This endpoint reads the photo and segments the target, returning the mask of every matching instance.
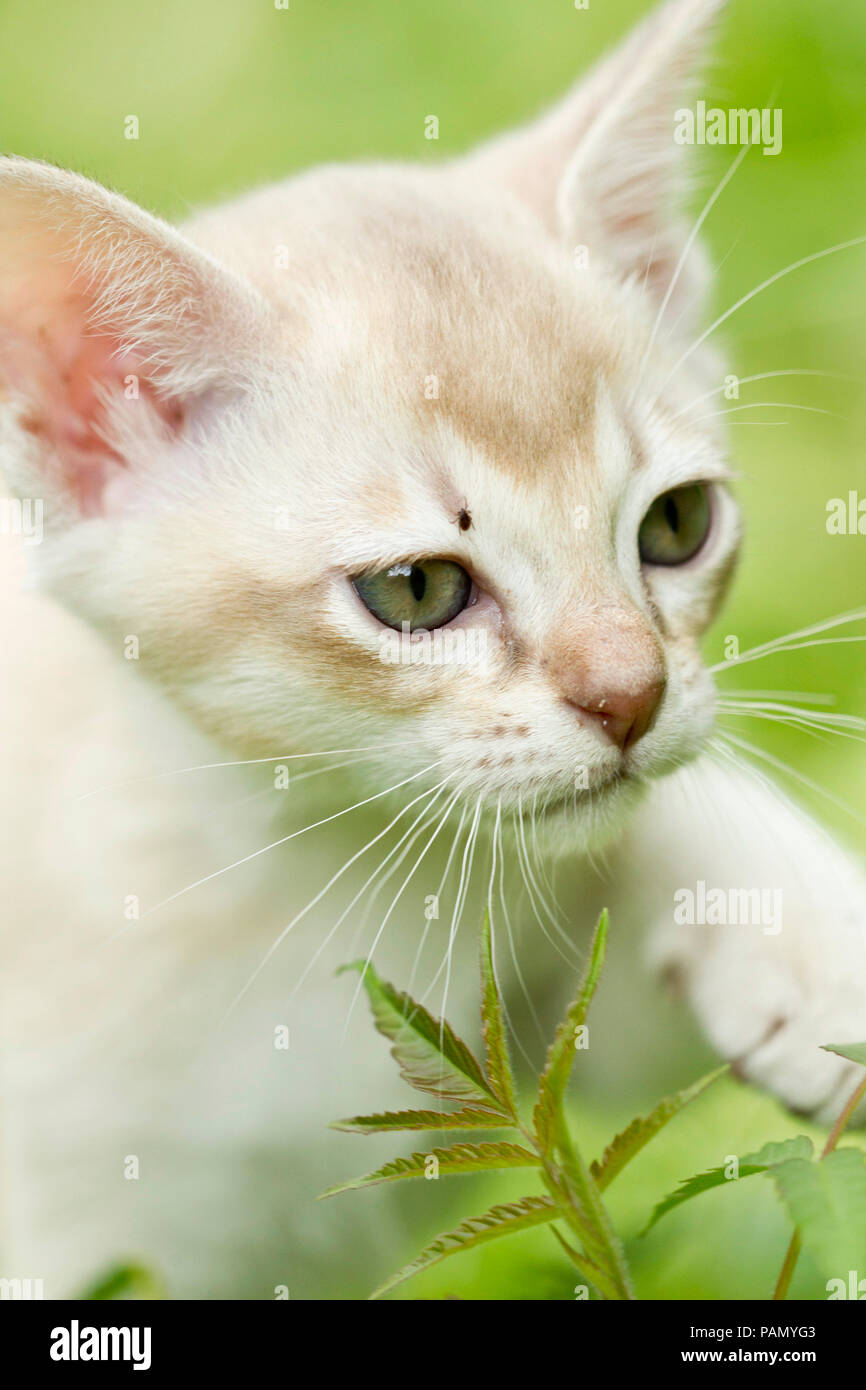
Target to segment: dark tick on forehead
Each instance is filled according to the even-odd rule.
[[[461,531],[467,531],[472,525],[472,519],[471,515],[467,509],[463,506],[458,513],[457,522]]]

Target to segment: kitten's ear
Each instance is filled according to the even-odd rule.
[[[726,0],[669,0],[640,25],[555,108],[531,126],[495,139],[469,156],[466,163],[478,177],[491,178],[509,187],[536,212],[549,230],[603,258],[622,278],[636,277],[658,295],[663,295],[686,241],[675,211],[684,183],[683,148],[674,141],[675,115],[701,73],[716,19]]]
[[[85,178],[25,159],[0,158],[0,403],[10,403],[20,432],[5,448],[13,489],[52,497],[65,512],[93,514],[104,510],[107,486],[126,466],[122,436],[168,438],[183,428],[186,414],[207,391],[237,383],[266,311],[255,292],[162,221]]]

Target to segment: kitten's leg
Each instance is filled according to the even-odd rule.
[[[652,964],[680,984],[713,1045],[748,1080],[775,1093],[792,1108],[827,1121],[835,1117],[863,1074],[860,1068],[820,1049],[822,1044],[866,1041],[866,876],[852,859],[760,773],[707,758],[655,786],[624,841],[635,908],[653,927],[647,943]]]

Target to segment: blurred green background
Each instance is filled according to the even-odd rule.
[[[42,158],[88,173],[169,216],[323,160],[386,156],[432,160],[537,112],[650,7],[641,0],[592,0],[586,12],[563,0],[296,0],[284,12],[266,0],[63,0],[0,0],[0,143],[5,151]],[[791,368],[841,374],[845,379],[789,376],[744,387],[741,402],[768,400],[822,408],[830,415],[768,407],[731,416],[730,447],[749,524],[744,560],[729,605],[707,642],[708,659],[719,660],[729,633],[744,648],[866,603],[866,536],[829,536],[825,527],[827,499],[866,492],[864,380],[866,376],[866,251],[864,246],[822,260],[783,279],[735,315],[719,335],[739,376]],[[719,268],[712,309],[717,313],[787,263],[866,232],[866,15],[861,1],[737,0],[725,21],[715,63],[701,92],[710,105],[782,107],[785,145],[776,159],[753,150],[709,217],[705,236]],[[785,1250],[785,1222],[766,1183],[704,1196],[631,1250],[643,1296],[669,1298],[766,1297]],[[730,1082],[698,1101],[612,1191],[611,1203],[627,1234],[637,1231],[650,1205],[683,1176],[803,1128],[771,1102]],[[590,1155],[636,1107],[646,1110],[662,1089],[695,1077],[711,1058],[678,1011],[654,1000],[627,1049],[607,1013],[611,1052],[600,1077],[589,1071],[581,1129]],[[801,796],[849,841],[866,851],[863,745],[851,739],[814,737],[775,724],[742,719],[732,728],[836,798],[799,786]],[[407,1290],[407,1297],[570,1298],[573,1280],[546,1232],[461,1258]],[[846,643],[786,654],[722,674],[722,687],[830,692],[840,710],[866,715],[865,645]],[[696,150],[694,202],[697,211],[731,159],[725,147]],[[509,1181],[454,1183],[455,1216],[507,1195]],[[407,1255],[430,1234],[421,1194],[406,1196]],[[618,972],[627,977],[629,944],[620,945],[602,993],[616,1000]],[[824,1282],[804,1259],[794,1292],[820,1298]],[[424,140],[424,119],[431,112],[441,121],[439,143]],[[347,1296],[364,1290],[359,1266],[348,1263]],[[140,119],[140,140],[123,138],[127,115]],[[866,633],[864,622],[838,634]]]

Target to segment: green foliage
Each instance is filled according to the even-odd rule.
[[[824,1272],[837,1276],[858,1264],[866,1247],[866,1156],[861,1149],[836,1150],[835,1146],[845,1126],[866,1092],[866,1077],[854,1091],[840,1115],[820,1157],[816,1161],[812,1141],[803,1135],[778,1143],[768,1143],[757,1152],[738,1160],[735,1174],[729,1175],[727,1167],[714,1169],[682,1182],[679,1188],[657,1205],[643,1234],[650,1230],[664,1214],[692,1198],[735,1178],[768,1173],[793,1222],[794,1231],[773,1296],[777,1300],[786,1299],[801,1248],[806,1247]],[[842,1045],[825,1045],[824,1049],[858,1062],[866,1059],[866,1044],[855,1043]]]
[[[349,1190],[409,1178],[425,1178],[431,1173],[437,1177],[444,1174],[462,1173],[538,1166],[541,1161],[538,1155],[516,1144],[508,1142],[474,1144],[459,1144],[446,1149],[436,1148],[428,1152],[417,1152],[406,1158],[399,1158],[368,1175],[330,1188],[321,1197],[327,1197]]]
[[[499,1128],[516,1129],[525,1141],[464,1142],[396,1158],[368,1175],[332,1187],[322,1196],[329,1197],[352,1189],[410,1179],[527,1167],[538,1169],[548,1192],[497,1205],[438,1237],[371,1295],[377,1298],[414,1275],[455,1254],[535,1226],[548,1225],[582,1277],[604,1298],[628,1299],[634,1296],[624,1253],[599,1192],[678,1111],[721,1074],[722,1069],[656,1107],[647,1119],[638,1119],[610,1144],[600,1164],[586,1166],[564,1119],[564,1097],[576,1053],[578,1030],[584,1026],[604,964],[608,919],[604,911],[597,926],[587,971],[575,998],[556,1031],[541,1075],[531,1129],[520,1119],[494,963],[489,918],[485,917],[481,937],[481,1021],[486,1060],[483,1066],[444,1020],[437,1021],[424,1008],[380,979],[374,970],[359,963],[350,968],[360,969],[376,1027],[392,1044],[392,1054],[409,1084],[446,1102],[461,1102],[460,1110],[410,1110],[361,1116],[337,1122],[336,1128],[362,1134],[391,1130]]]
[[[559,0],[499,0],[492,25],[489,7],[457,0],[391,6],[356,0],[347,23],[347,6],[296,3],[287,14],[236,0],[149,0],[145,25],[136,10],[109,0],[69,0],[61,7],[12,2],[0,7],[0,45],[16,58],[4,71],[4,148],[83,170],[170,216],[319,161],[385,155],[404,159],[452,154],[539,111],[649,9],[649,0],[627,0],[581,13]],[[714,260],[713,314],[786,262],[863,230],[857,199],[866,179],[866,36],[861,1],[778,0],[765,6],[738,6],[738,20],[723,24],[714,68],[727,91],[723,105],[753,107],[781,80],[785,99],[785,155],[777,160],[750,155],[705,225]],[[828,497],[845,495],[862,464],[863,406],[848,386],[789,376],[779,400],[834,408],[830,417],[800,413],[778,429],[729,422],[750,538],[730,600],[706,638],[708,660],[719,660],[725,633],[739,633],[742,647],[862,603],[862,570],[851,560],[858,541],[829,536],[820,523]],[[866,254],[833,256],[782,281],[724,328],[739,374],[793,367],[834,369],[862,380],[866,374],[862,317],[850,311],[866,294]],[[767,1245],[778,1238],[777,1211],[759,1208],[760,1185],[748,1185],[722,1204],[734,1222],[712,1260],[705,1258],[706,1230],[718,1218],[712,1202],[691,1208],[647,1243],[671,1241],[668,1266],[642,1269],[644,1288],[655,1297],[725,1297],[738,1260],[738,1297],[768,1277]],[[760,720],[761,743],[811,781],[797,788],[806,802],[866,847],[862,829],[839,806],[862,804],[863,765],[848,740],[805,739],[793,725]],[[683,1116],[678,1147],[681,1172],[698,1171],[728,1149],[745,1151],[789,1124],[773,1101],[721,1080],[701,1105],[699,1129]],[[842,645],[792,652],[771,662],[760,681],[744,666],[745,683],[834,692],[839,709],[860,709],[864,687],[858,647]],[[568,1276],[555,1283],[560,1251],[543,1231],[481,1249],[477,1258],[485,1291],[522,1298],[531,1251],[552,1247],[531,1269],[534,1296],[570,1297]],[[694,1040],[679,1018],[666,1015],[667,1051],[655,1045],[620,1071],[651,1097],[671,1088],[669,1066]],[[677,1181],[664,1143],[651,1146],[613,1192],[620,1208],[630,1211],[650,1181],[662,1193]],[[593,1131],[592,1152],[600,1152],[622,1119],[620,1094],[610,1085],[597,1102],[581,1097],[580,1132]],[[731,158],[726,147],[692,150],[694,215]],[[440,143],[423,140],[418,92],[443,116]],[[133,143],[119,138],[118,112],[140,114],[145,138]],[[407,1123],[409,1129],[497,1129],[496,1117],[471,1122]],[[390,1116],[337,1126],[363,1134],[395,1129]],[[786,420],[795,413],[766,411],[766,420]],[[761,235],[741,235],[759,215]],[[757,381],[749,401],[769,395]],[[831,787],[837,802],[821,797],[819,785]],[[44,97],[32,100],[36,71]],[[734,667],[723,685],[740,684]],[[430,1288],[449,1271],[427,1277]]]
[[[385,1112],[333,1122],[331,1128],[347,1132],[370,1133],[394,1130],[471,1130],[481,1128],[501,1129],[506,1123],[501,1116],[492,1112],[467,1107],[457,1111],[409,1110],[397,1112]]]
[[[729,1172],[728,1166],[718,1167],[683,1181],[678,1189],[657,1205],[643,1233],[647,1233],[665,1214],[701,1193],[748,1176],[768,1172],[775,1166],[790,1160],[809,1161],[813,1152],[812,1142],[804,1135],[779,1143],[768,1143],[759,1152],[738,1158],[734,1174]]]
[[[84,1300],[91,1301],[150,1300],[160,1300],[166,1297],[161,1281],[151,1270],[139,1264],[127,1263],[114,1266],[103,1273],[98,1280],[79,1296]]]
[[[453,1231],[440,1235],[423,1250],[416,1259],[404,1267],[378,1287],[370,1297],[377,1298],[403,1282],[449,1256],[538,1225],[548,1224],[555,1220],[558,1214],[556,1205],[550,1198],[543,1196],[530,1196],[511,1203],[495,1206],[481,1216],[465,1220]]]
[[[482,994],[481,1005],[482,1031],[486,1052],[488,1074],[504,1107],[515,1124],[518,1119],[514,1081],[508,1051],[493,957],[489,917],[485,915],[481,947],[481,972]]]
[[[445,1102],[459,1102],[461,1109],[387,1112],[339,1121],[335,1128],[361,1133],[396,1130],[497,1128],[517,1130],[524,1141],[465,1142],[399,1157],[364,1176],[331,1187],[323,1196],[400,1180],[526,1168],[537,1168],[547,1191],[496,1205],[435,1238],[419,1255],[379,1286],[370,1297],[377,1298],[449,1257],[533,1227],[547,1226],[582,1278],[604,1299],[625,1300],[635,1297],[625,1253],[600,1194],[667,1123],[728,1070],[724,1066],[657,1104],[648,1116],[636,1118],[607,1145],[601,1159],[586,1165],[566,1121],[564,1101],[580,1038],[604,967],[609,915],[604,910],[598,922],[586,971],[576,996],[554,1034],[539,1081],[531,1128],[520,1117],[494,962],[489,918],[486,914],[481,933],[481,1023],[486,1061],[483,1065],[444,1020],[438,1020],[408,996],[380,979],[372,968],[357,962],[378,1029],[392,1044],[392,1054],[408,1084]],[[795,1227],[774,1297],[785,1298],[802,1244],[825,1271],[836,1275],[856,1266],[866,1245],[866,1154],[857,1148],[832,1152],[844,1126],[866,1091],[865,1079],[851,1097],[817,1161],[811,1139],[804,1135],[764,1144],[759,1150],[685,1180],[654,1208],[643,1234],[652,1229],[664,1215],[708,1191],[747,1176],[769,1175]],[[866,1063],[866,1044],[826,1045],[851,1061]]]
[[[534,1117],[537,1131],[542,1142],[550,1142],[555,1126],[555,1117],[562,1101],[574,1058],[577,1030],[584,1025],[594,993],[604,965],[609,920],[606,909],[601,915],[595,933],[588,967],[575,999],[557,1030],[547,1055],[545,1066],[539,1081],[539,1094]]]
[[[699,1095],[713,1082],[729,1070],[726,1065],[708,1074],[690,1087],[662,1100],[648,1116],[637,1118],[613,1139],[606,1149],[600,1161],[592,1162],[591,1172],[600,1190],[604,1189],[631,1160],[682,1108]]]
[[[445,1020],[437,1021],[420,1005],[379,978],[372,965],[360,961],[343,968],[358,970],[367,993],[377,1029],[393,1043],[391,1051],[405,1080],[414,1088],[431,1093],[444,1100],[466,1103],[489,1110],[507,1119],[511,1116],[471,1052],[456,1035]]]
[[[866,1043],[849,1043],[847,1044],[829,1044],[823,1045],[823,1050],[834,1053],[842,1057],[862,1065],[866,1066]]]
[[[846,1276],[849,1269],[861,1267],[866,1246],[866,1156],[860,1149],[844,1148],[830,1153],[818,1163],[792,1159],[771,1169],[773,1181],[799,1235],[802,1245],[813,1257],[826,1276]]]

